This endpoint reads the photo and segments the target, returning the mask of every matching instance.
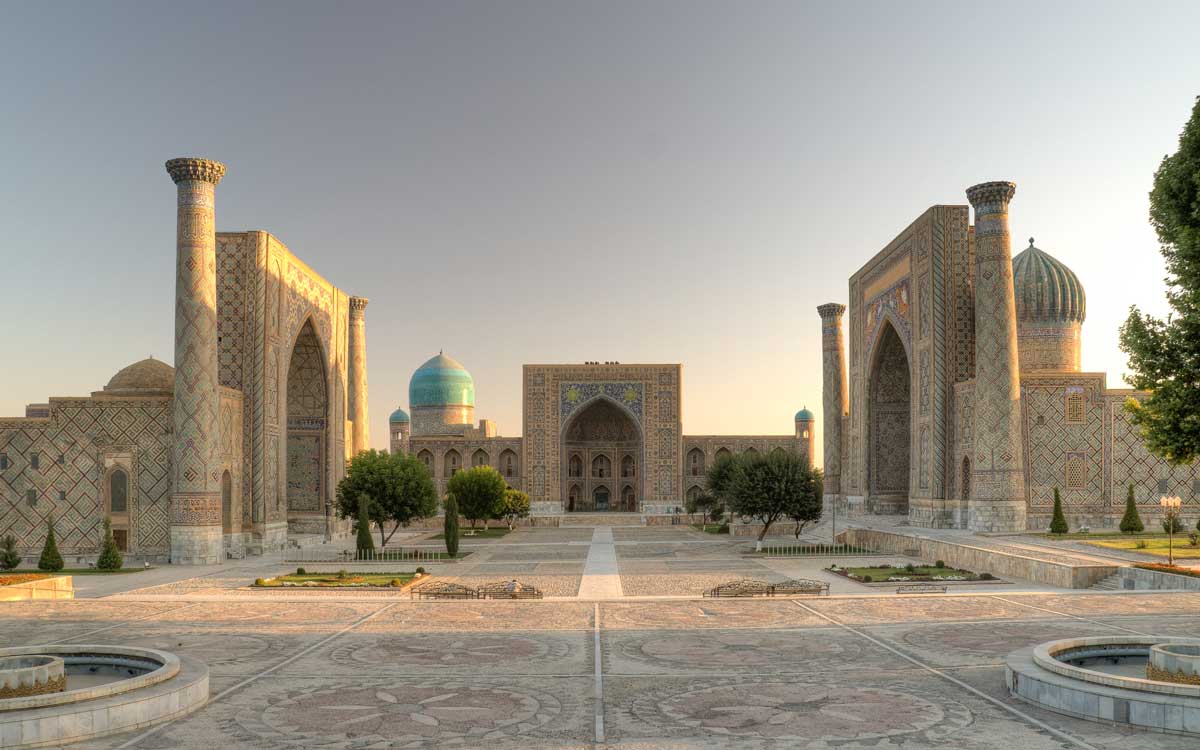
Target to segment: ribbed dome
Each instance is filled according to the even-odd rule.
[[[805,407],[798,411],[795,416],[795,421],[815,421],[815,417],[813,412]]]
[[[397,408],[389,417],[389,423],[410,423],[410,416],[401,408]]]
[[[472,377],[460,363],[443,353],[439,353],[418,368],[410,379],[409,394],[410,408],[430,406],[474,406],[475,398],[474,382]]]
[[[1083,322],[1086,314],[1086,302],[1084,290],[1076,275],[1064,264],[1035,246],[1031,237],[1030,245],[1013,259],[1014,287],[1017,319],[1022,320],[1046,320],[1062,322]]]
[[[174,368],[152,357],[135,363],[117,372],[103,389],[105,393],[115,395],[169,395],[173,393],[174,383]]]

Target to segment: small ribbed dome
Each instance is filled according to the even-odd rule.
[[[103,392],[114,395],[169,395],[173,393],[174,383],[174,368],[151,357],[126,367],[115,374],[104,388]]]
[[[410,408],[430,406],[474,406],[475,398],[474,382],[472,377],[460,363],[442,352],[419,367],[414,373],[410,381],[409,392]]]
[[[1013,259],[1013,268],[1016,314],[1019,320],[1046,320],[1064,322],[1083,322],[1086,314],[1086,302],[1084,290],[1076,275],[1064,264],[1035,246],[1031,237],[1030,245]]]
[[[798,411],[795,415],[795,421],[815,421],[815,417],[813,412],[805,407]]]
[[[410,423],[410,416],[401,408],[398,407],[389,417],[389,423]]]

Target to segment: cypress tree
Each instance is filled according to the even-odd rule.
[[[113,537],[110,518],[105,517],[103,522],[104,530],[104,537],[101,552],[96,564],[97,569],[104,570],[120,570],[123,565],[123,557]]]
[[[44,546],[38,564],[39,571],[56,572],[62,570],[64,566],[64,562],[57,548],[53,517],[51,513],[47,517],[47,534]]]
[[[453,495],[449,495],[445,503],[444,536],[446,550],[451,558],[457,557],[459,546],[459,513],[458,504]]]
[[[375,546],[370,531],[370,519],[368,497],[364,494],[360,494],[358,498],[356,518],[356,547],[359,559],[370,558],[375,550]]]
[[[1069,527],[1063,511],[1059,489],[1056,486],[1054,493],[1053,517],[1050,525],[1050,533],[1055,534],[1065,534],[1069,531]]]
[[[21,557],[17,550],[17,543],[15,537],[11,534],[5,536],[0,542],[0,569],[7,570],[12,570],[19,566],[21,562]]]
[[[1131,483],[1128,488],[1125,511],[1119,526],[1120,531],[1124,533],[1141,533],[1145,529],[1136,505],[1134,487]]]

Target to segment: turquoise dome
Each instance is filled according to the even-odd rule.
[[[805,407],[798,411],[795,416],[795,421],[815,421],[814,413]]]
[[[389,423],[410,423],[410,416],[401,408],[397,408],[389,417]]]
[[[1017,320],[1029,320],[1083,323],[1086,313],[1086,300],[1084,290],[1076,275],[1064,264],[1035,246],[1031,237],[1029,246],[1013,259],[1013,277]]]
[[[409,387],[409,398],[410,408],[446,406],[475,406],[475,391],[473,378],[461,364],[442,352],[419,367],[412,376]]]

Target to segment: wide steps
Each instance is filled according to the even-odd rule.
[[[1109,576],[1099,581],[1089,588],[1093,590],[1105,590],[1118,591],[1123,590],[1120,573]]]
[[[601,513],[593,514],[569,513],[563,515],[559,521],[559,527],[646,527],[645,517],[636,513]]]

